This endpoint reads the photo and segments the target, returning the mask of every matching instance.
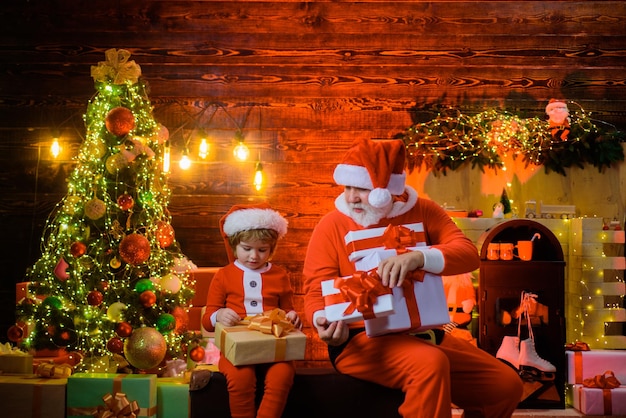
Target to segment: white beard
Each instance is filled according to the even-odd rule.
[[[391,202],[389,205],[382,208],[376,208],[366,203],[361,202],[357,204],[348,204],[348,208],[350,217],[358,224],[364,227],[368,227],[377,223],[389,214],[392,207]],[[354,211],[355,208],[359,208],[363,210],[363,211],[359,213]]]

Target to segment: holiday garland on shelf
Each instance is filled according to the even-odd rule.
[[[473,168],[478,167],[483,171],[486,166],[496,170],[505,168],[504,157],[511,155],[513,159],[522,158],[526,165],[543,165],[546,173],[553,171],[566,176],[565,168],[576,166],[583,168],[585,164],[591,164],[600,171],[613,163],[624,160],[624,154],[620,143],[626,138],[624,133],[606,124],[611,129],[604,129],[596,124],[580,106],[570,115],[565,103],[561,101],[567,118],[565,135],[562,129],[555,127],[548,121],[537,117],[529,118],[521,118],[505,111],[489,110],[471,116],[454,109],[447,109],[439,112],[436,118],[429,121],[412,125],[402,136],[407,149],[409,170],[425,168],[436,174],[458,169],[468,164]]]

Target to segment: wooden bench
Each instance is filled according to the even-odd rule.
[[[397,411],[404,398],[404,394],[399,390],[390,389],[376,384],[338,373],[333,368],[298,368],[296,374],[293,386],[282,418],[346,418],[351,417],[374,418],[393,418],[400,417]],[[190,418],[230,418],[226,380],[222,373],[206,370],[197,370],[192,373],[190,385]],[[463,418],[463,410],[453,409],[453,418]],[[260,398],[260,391],[257,395],[257,405]]]

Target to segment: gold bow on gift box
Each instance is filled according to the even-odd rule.
[[[139,415],[140,409],[138,403],[135,401],[129,402],[125,394],[117,392],[113,395],[109,393],[102,397],[106,406],[99,406],[97,412],[94,416],[97,418],[135,418]]]
[[[118,50],[114,49],[110,49],[105,52],[106,61],[98,63],[98,66],[91,66],[91,75],[94,80],[100,82],[111,82],[114,84],[123,84],[128,81],[133,84],[137,82],[141,74],[140,66],[133,61],[127,61],[131,55],[129,51],[122,49]]]
[[[250,322],[248,326],[249,329],[256,330],[266,334],[271,334],[278,338],[288,334],[295,326],[286,318],[286,314],[284,310],[277,308],[260,314],[259,314],[249,319]]]

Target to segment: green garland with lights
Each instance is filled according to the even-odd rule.
[[[477,167],[484,171],[485,167],[495,169],[504,168],[503,156],[510,155],[515,159],[520,158],[528,165],[544,166],[546,174],[552,171],[566,176],[565,168],[576,166],[582,168],[587,164],[593,165],[600,171],[616,162],[625,160],[621,144],[626,138],[624,133],[614,128],[604,129],[597,125],[580,107],[571,116],[570,132],[566,141],[554,140],[551,135],[547,121],[536,117],[530,118],[521,118],[505,111],[489,110],[473,115],[464,114],[454,109],[449,109],[439,112],[436,118],[429,121],[413,125],[401,136],[407,149],[409,171],[424,168],[437,174],[441,173],[445,175],[448,170],[456,170],[469,164],[473,168]]]

